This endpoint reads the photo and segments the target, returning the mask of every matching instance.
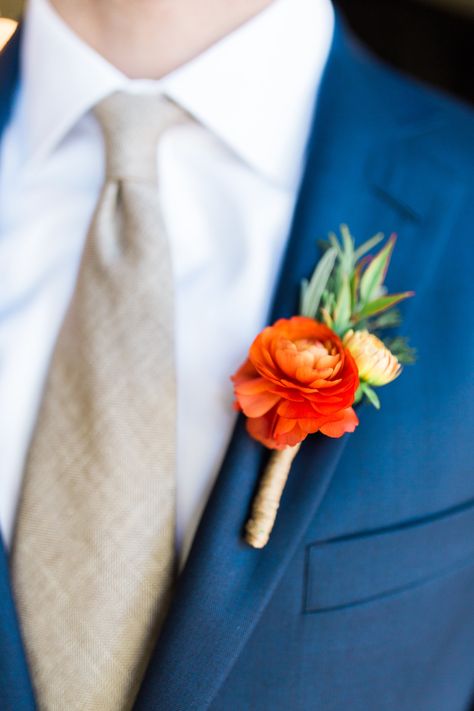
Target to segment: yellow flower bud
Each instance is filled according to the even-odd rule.
[[[349,350],[355,361],[358,368],[360,380],[374,386],[381,386],[389,383],[398,377],[402,369],[398,360],[384,344],[379,338],[365,330],[354,331],[350,330],[345,335],[343,341],[345,347]]]

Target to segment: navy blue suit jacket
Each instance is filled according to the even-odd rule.
[[[400,235],[388,283],[392,290],[416,288],[417,297],[404,304],[404,328],[418,349],[418,363],[384,391],[382,412],[363,407],[357,432],[338,441],[316,436],[305,442],[292,472],[270,543],[260,552],[243,544],[241,534],[265,455],[261,447],[249,439],[239,422],[180,580],[173,603],[133,711],[467,711],[474,695],[474,321],[472,310],[474,217],[474,115],[461,105],[420,87],[376,63],[351,42],[339,23],[322,84],[307,151],[307,165],[295,212],[285,260],[270,319],[295,314],[300,280],[310,274],[318,255],[316,241],[345,221],[360,240],[380,230]],[[35,707],[9,580],[7,555],[0,555],[0,711],[32,711]],[[0,126],[5,127],[18,80],[18,34],[0,56]]]

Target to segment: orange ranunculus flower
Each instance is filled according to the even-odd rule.
[[[247,428],[250,435],[269,448],[280,449],[298,444],[309,434],[319,431],[331,437],[340,437],[346,432],[353,432],[358,423],[358,419],[352,407],[359,380],[357,367],[353,358],[338,336],[327,326],[306,316],[279,320],[272,326],[265,328],[252,343],[247,360],[232,378],[236,400],[236,407],[247,416]]]

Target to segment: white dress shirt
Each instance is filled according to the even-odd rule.
[[[0,524],[7,546],[11,540],[23,469],[55,340],[74,287],[81,251],[104,176],[104,150],[100,130],[90,110],[98,101],[117,89],[164,92],[195,116],[197,123],[169,130],[157,148],[161,203],[172,251],[175,278],[178,398],[177,538],[182,560],[186,557],[195,529],[222,461],[235,420],[230,376],[243,360],[253,338],[265,323],[289,228],[300,179],[312,110],[332,39],[334,18],[329,0],[276,0],[265,10],[192,61],[157,82],[129,80],[75,35],[45,0],[30,0],[23,28],[21,55],[21,81],[12,118],[0,146]]]

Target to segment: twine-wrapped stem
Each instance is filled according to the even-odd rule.
[[[293,461],[301,446],[299,443],[295,446],[273,452],[260,482],[259,488],[252,505],[251,515],[246,525],[245,532],[245,541],[254,548],[263,548],[268,541],[275,521],[281,498]]]

